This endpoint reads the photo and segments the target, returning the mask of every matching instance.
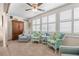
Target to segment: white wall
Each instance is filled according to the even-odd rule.
[[[7,33],[8,29],[8,17],[6,13],[3,13],[3,45],[5,48],[7,43],[8,37],[8,31]]]
[[[3,34],[2,23],[2,17],[3,9],[3,5],[4,4],[0,3],[0,41],[4,40],[3,39]]]
[[[3,39],[3,32],[1,27],[0,29],[0,41],[4,40]]]
[[[0,13],[0,41],[4,40],[3,39],[2,35],[3,37],[3,35],[2,31],[3,33],[2,28],[2,15]]]
[[[7,14],[5,14],[4,9],[3,5],[4,7],[3,3],[0,3],[0,41],[3,41],[3,46],[6,47],[6,42],[8,38],[7,35],[7,22],[8,18],[7,20]],[[3,15],[3,20],[2,18]],[[3,22],[3,27],[2,25]]]
[[[12,19],[8,19],[8,40],[11,40],[12,38]]]
[[[24,33],[28,33],[29,31],[28,22],[26,21],[24,21]]]

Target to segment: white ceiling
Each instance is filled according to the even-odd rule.
[[[25,18],[25,19],[33,17],[39,14],[43,13],[45,12],[40,11],[34,12],[30,10],[28,11],[24,11],[27,9],[32,8],[25,3],[12,3],[10,6],[9,11],[9,15],[14,16],[19,16]],[[46,12],[57,7],[65,4],[66,3],[44,3],[38,8],[42,9],[46,10],[44,11]]]

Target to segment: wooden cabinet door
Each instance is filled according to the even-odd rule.
[[[24,24],[25,23],[21,22],[19,24],[19,34],[23,33],[24,28]]]
[[[18,35],[22,34],[24,29],[24,23],[20,21],[12,21],[12,39],[14,40],[18,39]]]
[[[12,27],[13,34],[14,33],[18,33],[19,32],[18,29],[19,24],[17,22],[13,22]]]

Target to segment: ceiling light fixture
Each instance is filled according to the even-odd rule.
[[[36,12],[38,8],[38,4],[37,3],[33,3],[32,6],[32,11]]]
[[[25,11],[33,10],[31,11],[35,12],[38,11],[43,11],[44,13],[45,10],[39,8],[39,6],[40,6],[44,3],[25,3],[31,7],[31,9],[26,9]]]

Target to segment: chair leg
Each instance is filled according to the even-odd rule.
[[[56,49],[55,50],[55,55],[61,56],[61,54],[60,50]]]
[[[57,49],[55,49],[55,56],[57,53]]]
[[[59,56],[61,56],[61,54],[60,49],[58,53],[59,53]]]

